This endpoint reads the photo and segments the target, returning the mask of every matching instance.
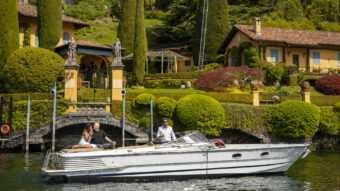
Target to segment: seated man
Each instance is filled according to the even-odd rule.
[[[99,129],[100,127],[99,123],[94,123],[94,129],[93,134],[91,139],[91,143],[94,144],[96,144],[98,148],[111,149],[115,147],[113,146],[117,143],[109,138],[107,136],[106,132],[101,129]]]
[[[163,119],[163,126],[161,126],[158,128],[157,137],[158,138],[160,139],[161,143],[164,143],[172,141],[177,139],[176,138],[176,137],[171,126],[168,125],[168,119],[164,118]]]

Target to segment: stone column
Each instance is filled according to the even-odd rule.
[[[119,40],[118,37],[114,45],[114,51],[113,49],[114,54],[114,58],[113,62],[111,66],[112,74],[112,100],[122,100],[122,96],[121,93],[123,86],[123,73],[124,65],[122,64],[121,55],[121,45]]]
[[[64,66],[65,70],[65,93],[64,97],[71,100],[72,98],[73,102],[77,102],[77,87],[78,71],[79,67],[77,63],[76,62],[76,51],[77,45],[72,37],[71,43],[70,41],[69,48],[67,54],[68,54],[68,58]]]
[[[253,104],[254,106],[258,106],[260,105],[259,98],[259,82],[256,80],[252,81],[251,82],[251,88],[253,96]]]
[[[308,81],[306,81],[301,84],[302,94],[302,101],[309,103],[311,103],[310,98],[310,85]]]
[[[121,93],[123,86],[122,88],[123,80],[123,72],[124,66],[115,66],[111,65],[112,75],[112,100],[122,100],[122,96]]]

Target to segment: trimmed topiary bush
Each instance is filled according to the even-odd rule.
[[[322,77],[317,80],[315,84],[316,88],[321,92],[325,94],[332,95],[340,95],[340,76],[338,75],[328,75],[323,77]]]
[[[59,0],[52,0],[48,1],[44,0],[38,0],[37,2],[38,16],[38,29],[39,47],[45,48],[54,51],[55,47],[59,41],[61,35],[63,22],[62,24],[62,2]]]
[[[150,118],[149,117],[146,117],[142,118],[139,122],[139,126],[145,129],[148,129],[150,126]]]
[[[157,99],[156,103],[156,107],[158,114],[160,114],[162,116],[168,117],[170,118],[173,114],[174,111],[176,107],[176,101],[174,99],[167,97],[160,97],[162,98]]]
[[[177,103],[176,110],[176,114],[179,120],[182,124],[186,126],[185,130],[198,130],[205,135],[219,136],[222,130],[226,126],[225,119],[225,113],[223,108],[220,103],[216,100],[210,97],[196,94],[192,94],[184,97],[180,99]]]
[[[150,105],[150,98],[152,95],[153,99],[153,105],[156,105],[154,104],[156,101],[156,97],[151,94],[142,94],[138,95],[135,99],[134,97],[132,105],[134,108],[138,108],[140,106],[146,106]]]
[[[8,92],[13,93],[40,92],[49,92],[55,82],[57,77],[63,70],[64,59],[57,54],[48,50],[40,48],[30,47],[26,47],[17,50],[10,56],[4,69],[4,74],[6,81],[6,88]]]
[[[249,42],[241,42],[239,48],[241,53],[241,51],[243,51],[245,60],[245,64],[252,68],[259,68],[260,66],[260,60],[258,54],[257,48]]]
[[[274,65],[272,66],[266,70],[265,74],[265,78],[266,84],[274,85],[273,84],[273,83],[278,82],[280,82],[283,76],[284,72],[284,68],[282,66],[278,65]]]
[[[321,108],[320,117],[319,130],[322,134],[323,133],[331,135],[335,135],[338,134],[340,125],[340,122],[338,116],[331,110],[327,108]]]
[[[312,104],[300,101],[292,100],[290,101],[286,101],[274,106],[272,106],[265,112],[263,116],[266,123],[268,127],[268,131],[276,135],[284,136],[289,137],[302,137],[311,138],[317,132],[320,120],[320,108]]]

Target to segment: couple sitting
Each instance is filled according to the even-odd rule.
[[[94,123],[94,127],[93,128],[91,124],[87,124],[84,130],[81,138],[78,144],[78,145],[73,146],[72,149],[83,148],[91,148],[112,149],[116,143],[117,142],[113,141],[109,138],[107,136],[106,132],[101,129],[99,129],[100,127],[99,123]]]

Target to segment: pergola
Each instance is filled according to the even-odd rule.
[[[177,73],[177,60],[184,60],[187,58],[175,52],[168,50],[149,50],[146,55],[146,73],[148,73],[148,70],[149,58],[154,58],[149,60],[157,61],[161,61],[161,73],[163,73],[164,63],[164,58],[167,58],[168,63],[171,63],[170,65],[168,64],[168,68],[167,70],[169,74],[169,70],[174,72]],[[134,57],[133,53],[131,54],[126,56],[121,59],[125,60],[132,60]]]

